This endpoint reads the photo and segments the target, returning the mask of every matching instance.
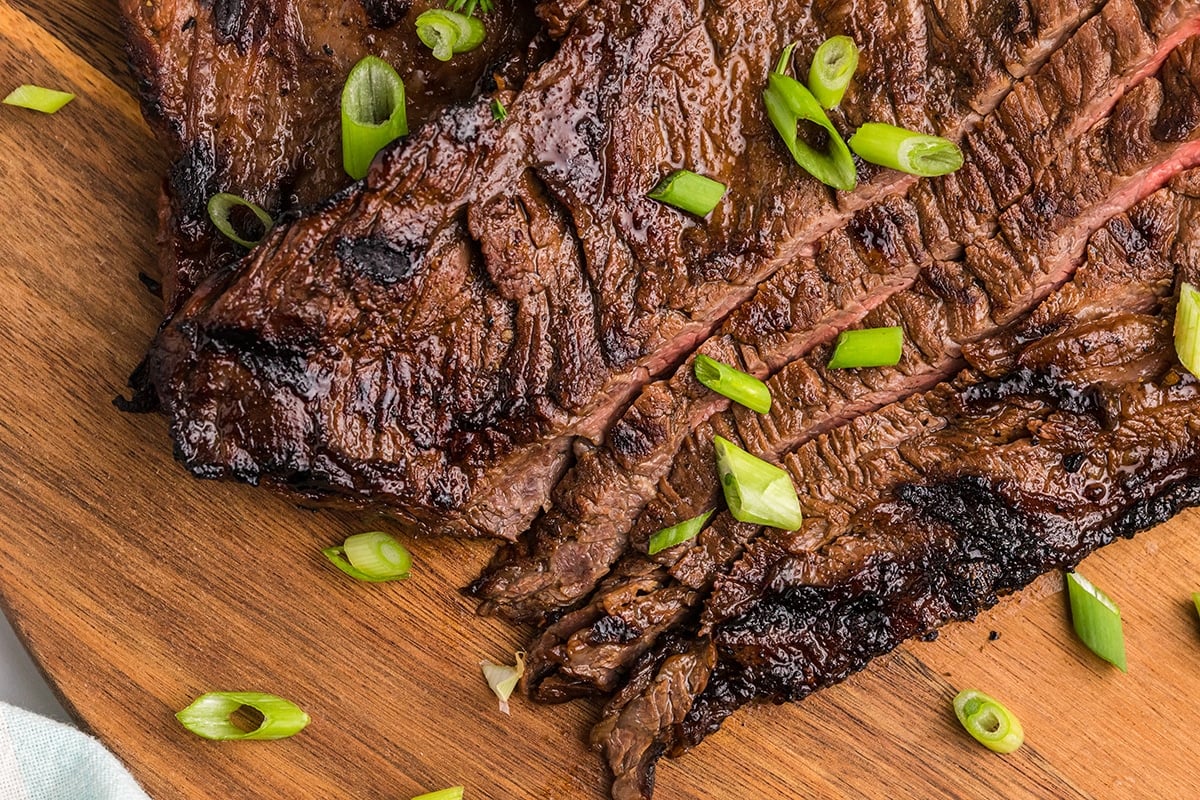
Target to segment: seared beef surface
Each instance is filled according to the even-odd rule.
[[[537,624],[525,687],[539,701],[611,694],[592,739],[611,768],[617,800],[651,797],[656,760],[691,748],[745,703],[795,700],[845,677],[906,639],[972,616],[1049,569],[1069,568],[1094,549],[1200,503],[1199,384],[1175,359],[1170,330],[1180,281],[1200,279],[1200,91],[1200,3],[1180,0],[931,0],[827,2],[640,0],[542,3],[537,47],[528,8],[501,9],[486,51],[437,74],[408,23],[420,9],[364,0],[324,9],[268,4],[127,5],[136,70],[176,165],[167,184],[163,216],[168,319],[149,354],[145,376],[167,415],[181,460],[197,475],[259,482],[313,501],[385,508],[420,531],[510,538],[472,590],[486,611]],[[865,46],[862,66],[835,123],[847,133],[865,121],[884,121],[945,135],[963,144],[965,168],[943,179],[920,181],[864,166],[859,190],[833,194],[795,167],[766,118],[760,94],[777,52],[794,40],[800,65],[826,37],[845,32]],[[347,69],[366,52],[429,60],[409,85],[414,133],[379,159],[367,180],[341,192],[336,96]],[[793,533],[738,523],[723,509],[711,451],[717,433],[786,468],[797,485],[806,521]],[[320,204],[290,218],[245,259],[215,239],[197,203],[215,191],[237,191],[275,211]],[[905,352],[896,368],[832,371],[823,366],[841,329],[903,325]],[[769,416],[734,407],[693,380],[690,359],[702,352],[767,379],[776,402]],[[661,176],[683,166],[727,183],[731,193],[707,220],[694,218],[644,197]],[[650,534],[710,508],[718,512],[694,541],[648,556]],[[487,64],[518,51],[497,88]],[[494,120],[491,97],[502,97],[510,116]],[[255,88],[230,97],[210,89],[240,84]],[[295,100],[302,84],[329,104]]]
[[[275,217],[317,204],[352,182],[342,169],[340,127],[340,93],[348,72],[364,55],[375,54],[396,67],[405,81],[409,124],[414,128],[447,104],[472,96],[493,67],[524,50],[537,29],[532,1],[500,0],[488,18],[488,36],[480,47],[447,63],[438,62],[416,36],[414,20],[423,11],[438,4],[423,0],[338,0],[318,3],[293,0],[241,0],[232,3],[197,0],[121,0],[132,68],[142,90],[143,109],[173,162],[160,205],[160,278],[168,314],[177,309],[203,278],[243,256],[246,251],[217,233],[206,213],[207,200],[217,192],[230,192],[255,202]]]
[[[504,122],[494,122],[485,102],[443,114],[378,165],[365,185],[277,232],[236,270],[207,281],[158,338],[148,372],[169,417],[180,456],[197,474],[262,482],[314,498],[383,505],[421,527],[446,533],[517,535],[531,522],[576,448],[596,440],[646,379],[675,366],[766,278],[871,199],[914,183],[885,172],[843,198],[796,172],[766,117],[759,95],[775,57],[788,41],[801,39],[808,54],[833,26],[857,34],[873,54],[842,116],[848,126],[871,118],[955,134],[971,104],[991,104],[1013,84],[1006,63],[1034,63],[1086,15],[1078,3],[1044,2],[1022,14],[991,4],[935,11],[919,3],[825,3],[775,9],[750,0],[715,7],[673,2],[598,2],[578,12],[554,57],[531,75]],[[730,184],[728,199],[704,222],[649,199],[644,194],[668,170],[684,166]],[[638,429],[618,428],[608,438],[629,454],[648,445]]]
[[[947,266],[943,259],[961,260],[965,247],[1003,231],[996,249],[1022,248],[1022,230],[1003,230],[1001,215],[1024,198],[1045,207],[1046,220],[1025,212],[1031,226],[1051,224],[1050,198],[1072,192],[1071,174],[1060,183],[1036,175],[1059,157],[1059,150],[1108,113],[1126,88],[1154,69],[1177,42],[1198,28],[1194,16],[1174,13],[1145,17],[1135,2],[1109,2],[1058,49],[1042,71],[1017,84],[981,126],[966,137],[967,167],[946,179],[919,183],[905,200],[884,201],[855,214],[847,226],[817,242],[817,255],[780,268],[698,351],[765,377],[782,367],[770,381],[776,397],[804,398],[804,409],[779,406],[769,419],[737,409],[712,419],[712,413],[729,405],[695,382],[687,365],[668,380],[649,386],[612,430],[604,448],[584,456],[556,489],[553,507],[518,544],[502,552],[474,591],[485,600],[484,610],[528,621],[579,601],[625,549],[630,534],[642,550],[650,533],[712,507],[718,492],[710,445],[714,432],[743,439],[762,455],[775,458],[818,430],[951,375],[953,368],[910,374],[907,384],[888,372],[826,374],[806,356],[876,307],[920,282],[941,293],[966,292],[970,281],[1007,268],[1011,258],[993,267],[982,250],[964,266]],[[1113,41],[1125,43],[1117,53],[1109,52]]]

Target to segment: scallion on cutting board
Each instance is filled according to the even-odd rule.
[[[1081,640],[1098,656],[1127,673],[1123,627],[1119,608],[1106,594],[1078,572],[1067,572],[1066,579],[1073,627]]]
[[[1003,704],[981,691],[971,689],[959,692],[952,702],[957,717],[964,728],[978,741],[991,750],[1001,753],[1011,753],[1022,745],[1024,738],[1023,730],[1019,721]]]
[[[39,86],[26,84],[18,87],[9,93],[1,102],[6,105],[28,109],[47,114],[54,114],[75,98],[74,94],[60,91]]]
[[[309,716],[295,704],[276,695],[258,692],[210,692],[200,696],[175,716],[186,729],[199,736],[213,740],[273,740],[289,737],[301,731],[309,722]],[[233,715],[246,707],[261,715],[261,722],[253,729],[247,731],[233,722]]]
[[[342,545],[326,548],[322,552],[334,565],[347,574],[359,580],[370,582],[382,582],[404,580],[410,576],[412,556],[395,538],[385,533],[376,531],[357,534],[348,537]]]

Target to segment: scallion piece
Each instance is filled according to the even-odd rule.
[[[214,740],[271,740],[289,737],[303,729],[309,723],[309,716],[292,702],[272,694],[256,692],[211,692],[200,696],[186,708],[177,713],[176,717],[186,729],[204,738]],[[261,723],[249,732],[235,724],[230,717],[244,707],[252,709],[262,717]]]
[[[1002,704],[988,695],[977,690],[963,690],[953,699],[953,706],[957,717],[965,729],[978,741],[988,748],[999,753],[1011,753],[1022,745],[1024,736],[1022,727],[1018,719]]]
[[[790,475],[782,469],[752,455],[721,436],[714,436],[718,470],[726,501],[732,516],[739,521],[790,530],[799,529],[803,519],[796,491]]]
[[[240,196],[228,193],[219,193],[211,197],[207,205],[207,211],[212,222],[225,237],[247,248],[252,248],[258,245],[274,225],[274,220],[264,209]],[[232,215],[239,208],[247,210],[253,214],[261,224],[263,232],[256,238],[251,238],[252,232],[244,230],[240,232],[235,227]]]
[[[1127,673],[1126,656],[1123,631],[1119,608],[1107,595],[1078,572],[1068,572],[1066,578],[1073,626],[1080,639],[1098,656]]]
[[[816,51],[808,76],[808,88],[823,108],[828,109],[836,108],[841,102],[857,69],[859,61],[859,51],[853,40],[847,36],[836,36],[825,41]]]
[[[765,414],[770,411],[772,397],[769,389],[764,382],[753,376],[704,355],[698,355],[694,362],[694,373],[698,381],[710,389],[758,413]]]
[[[8,94],[1,102],[7,105],[23,108],[49,114],[53,114],[75,98],[74,94],[27,84],[18,87]]]
[[[491,104],[491,108],[493,119],[497,121],[502,121],[506,119],[508,115],[507,109],[499,99],[494,99]]]
[[[849,147],[861,158],[871,163],[922,177],[937,177],[957,171],[963,164],[963,153],[955,143],[942,137],[922,134],[884,123],[866,123],[859,128],[849,141]]]
[[[480,662],[481,669],[488,684],[499,700],[499,710],[506,715],[510,713],[508,702],[517,684],[525,671],[525,653],[519,651],[515,656],[515,665],[511,666],[495,663],[485,660]]]
[[[656,532],[650,537],[647,551],[649,555],[654,555],[664,550],[695,538],[708,522],[715,511],[711,510],[702,514]]]
[[[442,61],[448,61],[454,55],[472,50],[484,41],[486,31],[482,23],[474,17],[443,9],[432,9],[424,12],[418,16],[415,23],[418,37],[432,51],[435,58]]]
[[[411,557],[408,551],[391,536],[382,532],[366,532],[347,537],[343,545],[326,548],[322,552],[333,564],[347,574],[359,580],[373,582],[382,582],[404,580],[410,577]]]
[[[483,14],[491,12],[494,7],[493,0],[448,0],[446,7],[453,11],[463,13],[469,16],[474,14],[477,8]]]
[[[857,182],[856,168],[849,149],[817,100],[805,86],[784,73],[789,63],[792,45],[786,49],[775,70],[769,76],[764,98],[768,115],[796,162],[814,177],[832,187],[847,191],[853,189]],[[803,122],[813,123],[821,129],[827,141],[824,149],[818,149],[801,138],[799,134],[799,125]]]
[[[844,331],[839,334],[828,368],[835,369],[895,366],[901,359],[904,337],[902,328],[898,326]]]
[[[1192,600],[1198,614],[1200,616],[1200,592],[1192,593]]]
[[[456,786],[425,794],[412,798],[412,800],[463,800],[465,788],[462,786]]]
[[[1183,366],[1195,376],[1200,376],[1200,293],[1191,283],[1185,282],[1181,285],[1179,301],[1177,305],[1174,326],[1174,337],[1176,353]]]
[[[687,170],[678,170],[664,178],[648,193],[649,197],[701,217],[705,217],[713,211],[727,191],[727,187],[720,182]]]
[[[389,64],[376,56],[367,56],[358,62],[349,74],[341,95],[341,119],[343,166],[348,175],[356,180],[364,178],[377,153],[394,140],[408,133],[405,86],[397,71]]]

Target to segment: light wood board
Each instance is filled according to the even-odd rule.
[[[161,418],[120,414],[111,404],[160,321],[158,305],[136,278],[153,264],[155,201],[165,164],[130,94],[114,0],[0,0],[0,94],[24,81],[76,91],[80,98],[53,118],[0,106],[0,597],[8,615],[73,716],[114,750],[155,799],[404,798],[452,784],[466,784],[469,798],[603,798],[605,781],[598,759],[581,744],[596,708],[586,703],[541,708],[521,700],[503,717],[478,672],[478,660],[511,657],[523,633],[477,616],[455,590],[473,577],[491,552],[486,542],[410,541],[417,567],[406,584],[378,586],[347,581],[325,563],[318,550],[374,523],[345,514],[303,511],[261,490],[194,480],[175,464]],[[796,705],[743,712],[696,752],[659,768],[660,800],[747,798],[1190,798],[1200,795],[1194,720],[1200,717],[1200,626],[1188,595],[1200,586],[1200,513],[1186,513],[1171,523],[1091,557],[1082,570],[1118,599],[1126,619],[1130,673],[1124,676],[1082,649],[1069,630],[1060,576],[1051,574],[970,625],[950,626],[936,642],[910,643],[844,684]],[[314,720],[303,734],[281,742],[209,743],[184,732],[171,716],[196,695],[210,689],[270,690],[298,701]],[[1003,699],[1025,724],[1028,745],[1009,758],[992,755],[961,733],[948,706],[955,689],[976,686]]]

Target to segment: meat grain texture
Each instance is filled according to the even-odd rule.
[[[1198,280],[1200,189],[1200,3],[1175,0],[817,2],[614,0],[500,6],[485,46],[440,72],[411,34],[416,7],[365,0],[313,7],[276,2],[125,4],[133,58],[150,116],[175,161],[162,208],[166,319],[138,376],[141,401],[166,413],[179,458],[197,475],[257,482],[310,501],[386,510],[418,531],[509,539],[472,590],[483,611],[537,624],[525,688],[540,701],[610,695],[592,739],[614,773],[613,798],[650,798],[657,759],[691,749],[743,704],[797,700],[852,673],[905,640],[975,614],[1049,569],[1066,568],[1117,536],[1130,536],[1200,501],[1199,384],[1176,360],[1170,331],[1180,282]],[[833,120],[847,134],[869,120],[942,134],[962,144],[967,164],[955,175],[924,181],[865,167],[857,191],[835,194],[793,164],[766,117],[760,94],[780,49],[795,40],[801,65],[827,36],[848,34],[867,46],[849,96]],[[337,168],[336,95],[350,66],[369,51],[406,65],[414,132],[380,156],[366,180],[350,187]],[[792,533],[738,523],[724,511],[710,447],[719,434],[788,469],[798,489],[806,522]],[[237,191],[286,219],[246,258],[215,237],[200,208],[213,191]],[[823,366],[839,330],[901,324],[905,351],[897,367],[833,372]],[[766,379],[776,400],[769,416],[730,406],[693,380],[690,359],[702,352]],[[730,193],[706,220],[647,199],[659,177],[683,167],[727,183]],[[648,556],[652,532],[712,508],[718,512],[694,541]],[[504,121],[490,113],[495,97],[509,109]]]

